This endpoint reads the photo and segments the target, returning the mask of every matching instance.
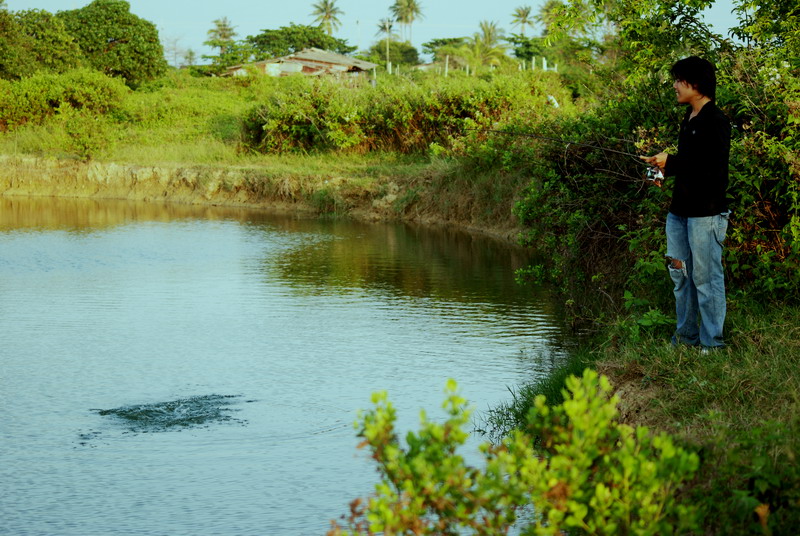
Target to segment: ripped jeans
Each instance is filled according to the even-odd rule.
[[[723,326],[726,314],[724,274],[722,266],[722,250],[728,224],[728,213],[706,217],[680,217],[669,212],[666,225],[668,269],[673,282],[676,307],[677,326],[672,342],[695,346],[699,344],[707,348],[724,347]],[[698,313],[701,320],[698,327]]]

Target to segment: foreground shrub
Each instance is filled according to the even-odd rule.
[[[383,392],[372,396],[376,407],[362,415],[359,434],[369,448],[382,476],[373,498],[353,501],[346,529],[335,523],[328,535],[407,534],[455,535],[460,534],[506,534],[527,508],[533,507],[533,521],[523,528],[526,534],[558,534],[565,530],[581,534],[680,534],[695,527],[695,510],[676,502],[675,496],[680,484],[691,477],[698,467],[698,457],[676,446],[667,434],[653,436],[644,426],[634,429],[616,421],[618,397],[611,397],[608,380],[587,368],[582,378],[569,377],[563,404],[547,407],[544,397],[537,397],[527,433],[515,431],[501,445],[482,444],[485,468],[470,467],[456,451],[468,438],[464,428],[471,418],[464,399],[457,395],[454,381],[449,382],[444,406],[449,417],[442,425],[431,421],[422,413],[420,432],[408,432],[404,448],[395,431],[395,410]]]

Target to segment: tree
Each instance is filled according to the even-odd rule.
[[[411,42],[411,25],[418,19],[422,18],[421,6],[417,0],[396,0],[394,5],[390,9],[396,21],[404,25],[408,32],[408,41]]]
[[[523,6],[515,8],[512,18],[512,25],[520,27],[521,36],[525,37],[525,28],[527,26],[532,28],[534,20],[532,14],[531,15],[532,10],[530,6]]]
[[[390,54],[390,41],[395,40],[396,34],[393,32],[394,20],[390,18],[383,18],[378,25],[379,30],[375,35],[385,34],[384,44],[385,52],[384,58],[388,65]]]
[[[534,17],[535,21],[543,25],[542,36],[548,36],[554,28],[556,22],[559,18],[560,14],[564,9],[564,3],[560,0],[547,0],[541,7],[539,13]]]
[[[485,45],[491,47],[498,46],[499,41],[503,34],[503,31],[498,26],[497,22],[484,20],[480,22],[480,36]]]
[[[434,62],[443,60],[443,56],[439,51],[444,47],[454,47],[456,48],[464,44],[468,39],[464,37],[459,37],[455,38],[439,38],[423,43],[422,48],[424,53],[432,55]]]
[[[438,48],[438,55],[448,55],[453,59],[455,64],[470,68],[473,73],[483,67],[497,67],[506,59],[506,47],[499,42],[502,34],[496,22],[482,21],[480,25],[480,32],[476,33],[459,45],[446,45]]]
[[[190,66],[190,67],[194,65],[196,61],[196,53],[193,49],[189,49],[185,51],[184,58],[183,58],[186,66]]]
[[[710,0],[687,2],[683,0],[657,0],[653,3],[636,0],[568,0],[562,4],[556,0],[548,0],[542,11],[542,18],[549,17],[548,32],[548,41],[553,41],[566,36],[587,43],[585,47],[593,50],[595,55],[594,62],[601,65],[605,62],[603,56],[610,56],[616,64],[608,67],[615,72],[626,72],[625,84],[633,84],[645,79],[656,86],[661,86],[660,77],[675,59],[695,54],[713,58],[715,45],[723,44],[723,38],[712,33],[702,19],[702,10],[710,4]],[[784,4],[787,0],[774,0],[778,4]],[[766,0],[764,4],[772,4],[773,0]]]
[[[345,14],[342,10],[335,6],[336,0],[321,0],[312,6],[315,10],[310,14],[315,17],[314,21],[331,37],[334,30],[337,30],[342,24],[337,16]]]
[[[0,78],[14,79],[33,74],[40,71],[48,71],[60,73],[79,67],[83,60],[83,54],[74,39],[67,31],[62,21],[47,11],[36,9],[20,11],[15,13],[8,12],[0,7]]]
[[[385,18],[380,20],[377,26],[378,30],[376,33],[378,36],[383,34],[387,38],[392,39],[396,39],[397,35],[394,31],[395,20],[391,18]]]
[[[500,65],[506,57],[506,50],[504,46],[500,45],[496,42],[497,37],[490,32],[488,35],[479,33],[474,34],[471,38],[467,39],[465,43],[459,46],[444,46],[439,49],[439,55],[447,54],[453,59],[455,64],[459,64],[469,68],[474,73],[482,67],[495,67]]]
[[[254,50],[250,44],[245,42],[230,41],[222,50],[221,54],[217,55],[203,55],[201,58],[211,60],[211,65],[199,66],[197,71],[207,74],[217,75],[221,74],[228,68],[235,65],[240,65],[252,61],[254,54]]]
[[[0,10],[0,78],[7,79],[17,79],[32,74],[35,70],[34,60],[30,50],[33,40],[22,32],[14,17],[5,10]]]
[[[166,70],[166,63],[162,46],[155,25],[131,13],[129,3],[124,0],[96,0],[80,9],[59,12],[55,16],[62,21],[66,29],[74,38],[90,66],[108,75],[123,78],[129,86],[134,87],[162,75]]]
[[[203,43],[210,47],[219,49],[219,55],[202,55],[203,59],[211,60],[211,66],[206,66],[198,70],[210,74],[218,75],[231,66],[249,62],[253,56],[253,47],[248,43],[236,42],[233,38],[237,35],[234,28],[226,16],[213,21],[214,27],[207,32],[208,39]]]
[[[17,23],[21,31],[31,38],[31,44],[30,51],[39,68],[61,73],[76,68],[81,64],[83,57],[80,48],[73,37],[68,33],[62,20],[47,11],[37,9],[18,11],[14,15]]]
[[[750,1],[740,3],[735,10],[740,16],[740,25],[732,30],[733,34],[740,39],[760,48],[765,49],[779,58],[778,63],[786,61],[790,64],[794,63],[794,69],[800,68],[800,13],[795,2],[779,0],[765,1]]]
[[[203,43],[213,48],[218,48],[220,56],[224,55],[234,42],[233,38],[237,35],[227,16],[213,21],[214,27],[207,32],[208,40]]]
[[[252,47],[255,59],[259,60],[288,55],[304,49],[312,47],[344,54],[349,54],[355,51],[356,47],[349,46],[345,40],[335,38],[325,33],[321,27],[317,26],[297,25],[292,23],[289,27],[284,27],[274,30],[264,30],[256,36],[248,36],[245,41]]]
[[[512,45],[513,53],[514,57],[528,62],[532,61],[534,57],[546,56],[546,48],[544,42],[544,38],[540,37],[527,37],[521,34],[512,34],[510,37],[506,37],[505,40]]]
[[[367,60],[377,64],[383,65],[387,65],[387,54],[386,47],[388,43],[388,60],[394,65],[415,65],[419,64],[419,54],[416,48],[409,43],[391,40],[389,41],[383,40],[372,45],[368,52]]]

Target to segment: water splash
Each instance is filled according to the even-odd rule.
[[[213,394],[179,399],[171,401],[148,404],[132,405],[109,409],[101,409],[95,410],[99,415],[111,417],[123,424],[131,431],[140,433],[159,432],[189,428],[202,427],[217,423],[230,422],[246,424],[246,421],[234,417],[232,413],[239,410],[231,407],[240,397],[236,395],[219,395]]]

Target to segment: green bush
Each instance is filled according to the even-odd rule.
[[[38,124],[58,113],[62,106],[92,114],[109,114],[118,108],[129,90],[120,80],[108,77],[96,71],[81,69],[62,74],[37,74],[14,82],[0,81],[0,131],[11,130],[21,125],[29,123]]]
[[[60,122],[66,135],[66,150],[84,161],[88,161],[98,156],[110,148],[114,140],[108,124],[102,116],[93,115],[82,111],[76,111],[68,107],[62,106],[59,115]]]
[[[518,510],[533,506],[535,519],[523,533],[550,535],[567,531],[578,534],[681,534],[696,527],[695,509],[678,503],[675,497],[679,487],[697,471],[699,457],[676,446],[667,434],[653,435],[644,427],[633,429],[616,421],[618,397],[611,397],[608,380],[587,368],[582,378],[569,377],[563,403],[550,408],[543,397],[537,397],[526,433],[515,431],[501,445],[484,444],[485,468],[469,467],[457,452],[467,438],[464,427],[470,419],[465,400],[456,394],[455,382],[449,381],[444,407],[449,417],[441,424],[428,420],[423,411],[420,432],[408,432],[404,448],[394,430],[395,410],[383,392],[372,396],[377,408],[363,414],[359,425],[363,446],[368,446],[382,476],[373,498],[353,501],[346,529],[336,524],[329,534],[433,534],[437,535],[476,534],[505,534],[518,520]]]
[[[276,81],[261,103],[245,115],[244,142],[250,149],[263,152],[326,150],[345,150],[363,152],[373,150],[390,150],[406,153],[427,151],[432,144],[451,146],[455,137],[464,135],[465,129],[484,129],[511,113],[544,114],[548,93],[557,92],[560,98],[565,91],[544,74],[527,74],[523,75],[489,77],[485,79],[443,78],[420,77],[416,80],[400,78],[382,79],[376,88],[365,84],[354,88],[337,80],[291,77]]]

